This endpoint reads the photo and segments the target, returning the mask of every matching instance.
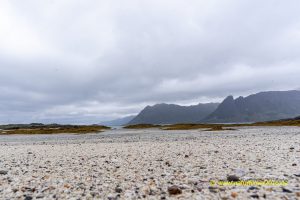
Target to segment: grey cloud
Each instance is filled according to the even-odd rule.
[[[217,101],[229,94],[244,95],[264,90],[299,89],[300,17],[297,0],[279,1],[240,1],[234,0],[226,1],[169,1],[93,1],[48,1],[38,2],[33,0],[24,2],[15,0],[0,2],[0,23],[1,27],[0,36],[0,123],[38,121],[47,122],[67,122],[92,123],[135,113],[148,104],[163,102],[187,104],[202,101]]]

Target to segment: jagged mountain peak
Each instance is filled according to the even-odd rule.
[[[278,91],[262,92],[255,94],[250,95],[246,97],[240,97],[234,100],[233,96],[228,96],[219,106],[214,112],[201,122],[222,123],[251,122],[266,121],[282,119],[287,118],[291,118],[300,115],[300,91],[294,90],[290,91]]]

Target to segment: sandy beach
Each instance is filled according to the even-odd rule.
[[[300,129],[295,127],[241,127],[236,130],[218,131],[210,132],[198,130],[182,131],[165,131],[156,129],[130,130],[109,130],[98,134],[18,135],[0,136],[0,199],[108,199],[112,200],[117,199],[252,199],[300,199]],[[211,185],[210,181],[228,180],[229,177],[234,177],[240,180],[284,180],[289,182],[286,186],[227,186]]]

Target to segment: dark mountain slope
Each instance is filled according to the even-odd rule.
[[[173,104],[157,104],[153,106],[148,106],[141,111],[133,120],[132,120],[127,124],[163,124],[186,123],[194,123],[204,118],[215,110],[219,104],[217,103],[209,103],[207,104],[201,104],[190,106],[181,106]]]
[[[279,91],[263,92],[251,95],[247,97],[240,97],[236,99],[231,96],[227,97],[219,106],[215,111],[203,120],[198,122],[219,123],[227,123],[250,122],[254,122],[275,120],[287,118],[292,118],[300,115],[300,91],[292,90],[294,91]]]

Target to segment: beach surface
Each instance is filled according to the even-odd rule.
[[[249,199],[300,199],[300,127],[239,127],[238,130],[214,131],[210,132],[201,130],[177,131],[168,131],[156,129],[128,130],[123,129],[111,130],[96,134],[67,134],[45,135],[0,135],[0,199],[107,199],[111,200],[118,199]],[[241,186],[221,186],[217,184],[222,180],[236,181],[241,180],[269,180],[286,181],[287,185]]]

